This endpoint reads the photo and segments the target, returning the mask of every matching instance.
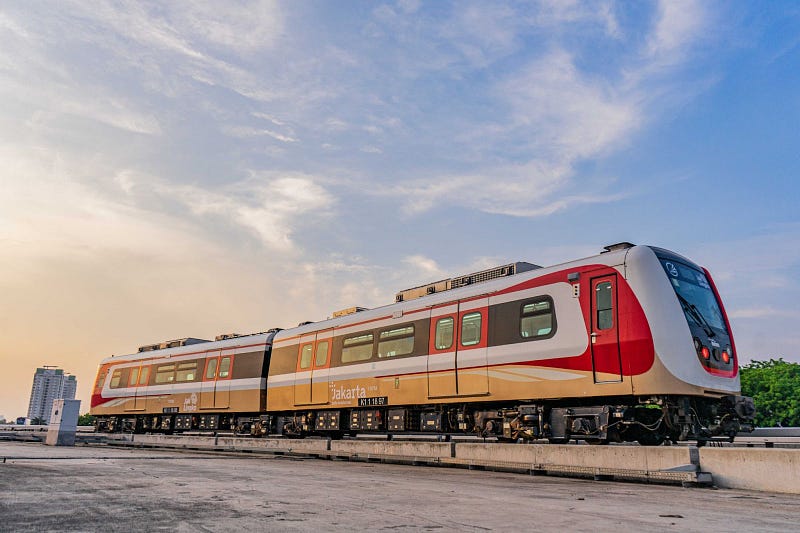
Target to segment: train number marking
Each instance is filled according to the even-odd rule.
[[[381,396],[379,397],[367,397],[358,399],[358,407],[364,407],[383,406],[388,405],[388,396]]]

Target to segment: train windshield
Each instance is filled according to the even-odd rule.
[[[727,335],[727,330],[721,310],[714,293],[704,273],[677,261],[662,258],[661,262],[680,301],[685,314],[688,320],[706,331],[710,338],[714,336],[714,330],[719,330]]]

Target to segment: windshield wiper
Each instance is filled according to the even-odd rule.
[[[677,297],[683,306],[697,323],[701,326],[708,337],[714,337],[716,335],[708,322],[695,305],[691,303],[678,293],[676,292]]]

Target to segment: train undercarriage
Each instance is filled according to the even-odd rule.
[[[280,436],[298,438],[315,435],[336,438],[361,434],[384,434],[390,437],[408,434],[429,434],[447,437],[454,435],[472,435],[507,442],[526,442],[544,440],[554,443],[566,443],[572,440],[582,440],[590,444],[606,444],[610,442],[637,442],[642,445],[653,446],[668,442],[696,440],[700,446],[713,439],[732,440],[739,431],[752,431],[752,421],[755,410],[751,399],[739,396],[725,396],[719,399],[691,397],[657,396],[642,398],[606,398],[602,405],[577,401],[545,403],[530,402],[505,405],[471,403],[404,407],[381,407],[320,410],[275,414],[165,414],[99,417],[96,422],[98,431],[142,433],[177,433],[191,431],[213,433],[223,431],[252,436]]]

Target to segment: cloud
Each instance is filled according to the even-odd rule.
[[[266,129],[261,129],[245,126],[227,126],[222,128],[223,133],[229,136],[242,139],[267,136],[284,143],[293,143],[299,141],[296,138]]]
[[[517,42],[547,29],[555,34],[533,57],[509,70],[506,75],[492,79],[485,89],[497,112],[496,117],[458,124],[462,128],[455,136],[456,146],[464,146],[463,154],[479,153],[477,169],[459,174],[436,173],[425,179],[412,178],[378,194],[392,193],[405,198],[405,212],[413,215],[443,204],[459,205],[491,213],[525,217],[541,217],[584,204],[616,202],[633,194],[632,189],[618,190],[613,176],[598,176],[591,182],[578,178],[576,169],[582,162],[601,159],[626,147],[645,126],[659,116],[671,94],[684,94],[686,85],[676,86],[661,80],[689,62],[690,52],[697,44],[707,20],[701,6],[687,1],[676,8],[669,2],[660,3],[647,37],[639,42],[626,33],[609,3],[590,5],[580,3],[544,2],[527,14],[473,4],[445,24],[445,34],[456,47],[474,41],[476,33],[486,41],[478,48],[497,52],[486,64],[517,53]],[[588,31],[597,39],[625,40],[630,49],[603,68],[585,69],[586,56],[593,54],[572,38],[579,32]],[[491,28],[497,18],[513,20],[513,24],[500,24],[496,33]],[[691,90],[705,88],[701,83]]]
[[[406,265],[422,274],[429,276],[441,276],[445,274],[433,259],[420,255],[413,255],[407,257],[402,260]]]
[[[662,0],[658,5],[658,12],[656,25],[648,40],[646,51],[646,55],[657,60],[657,64],[661,67],[669,65],[681,60],[686,52],[704,28],[706,20],[704,5],[695,0]]]

